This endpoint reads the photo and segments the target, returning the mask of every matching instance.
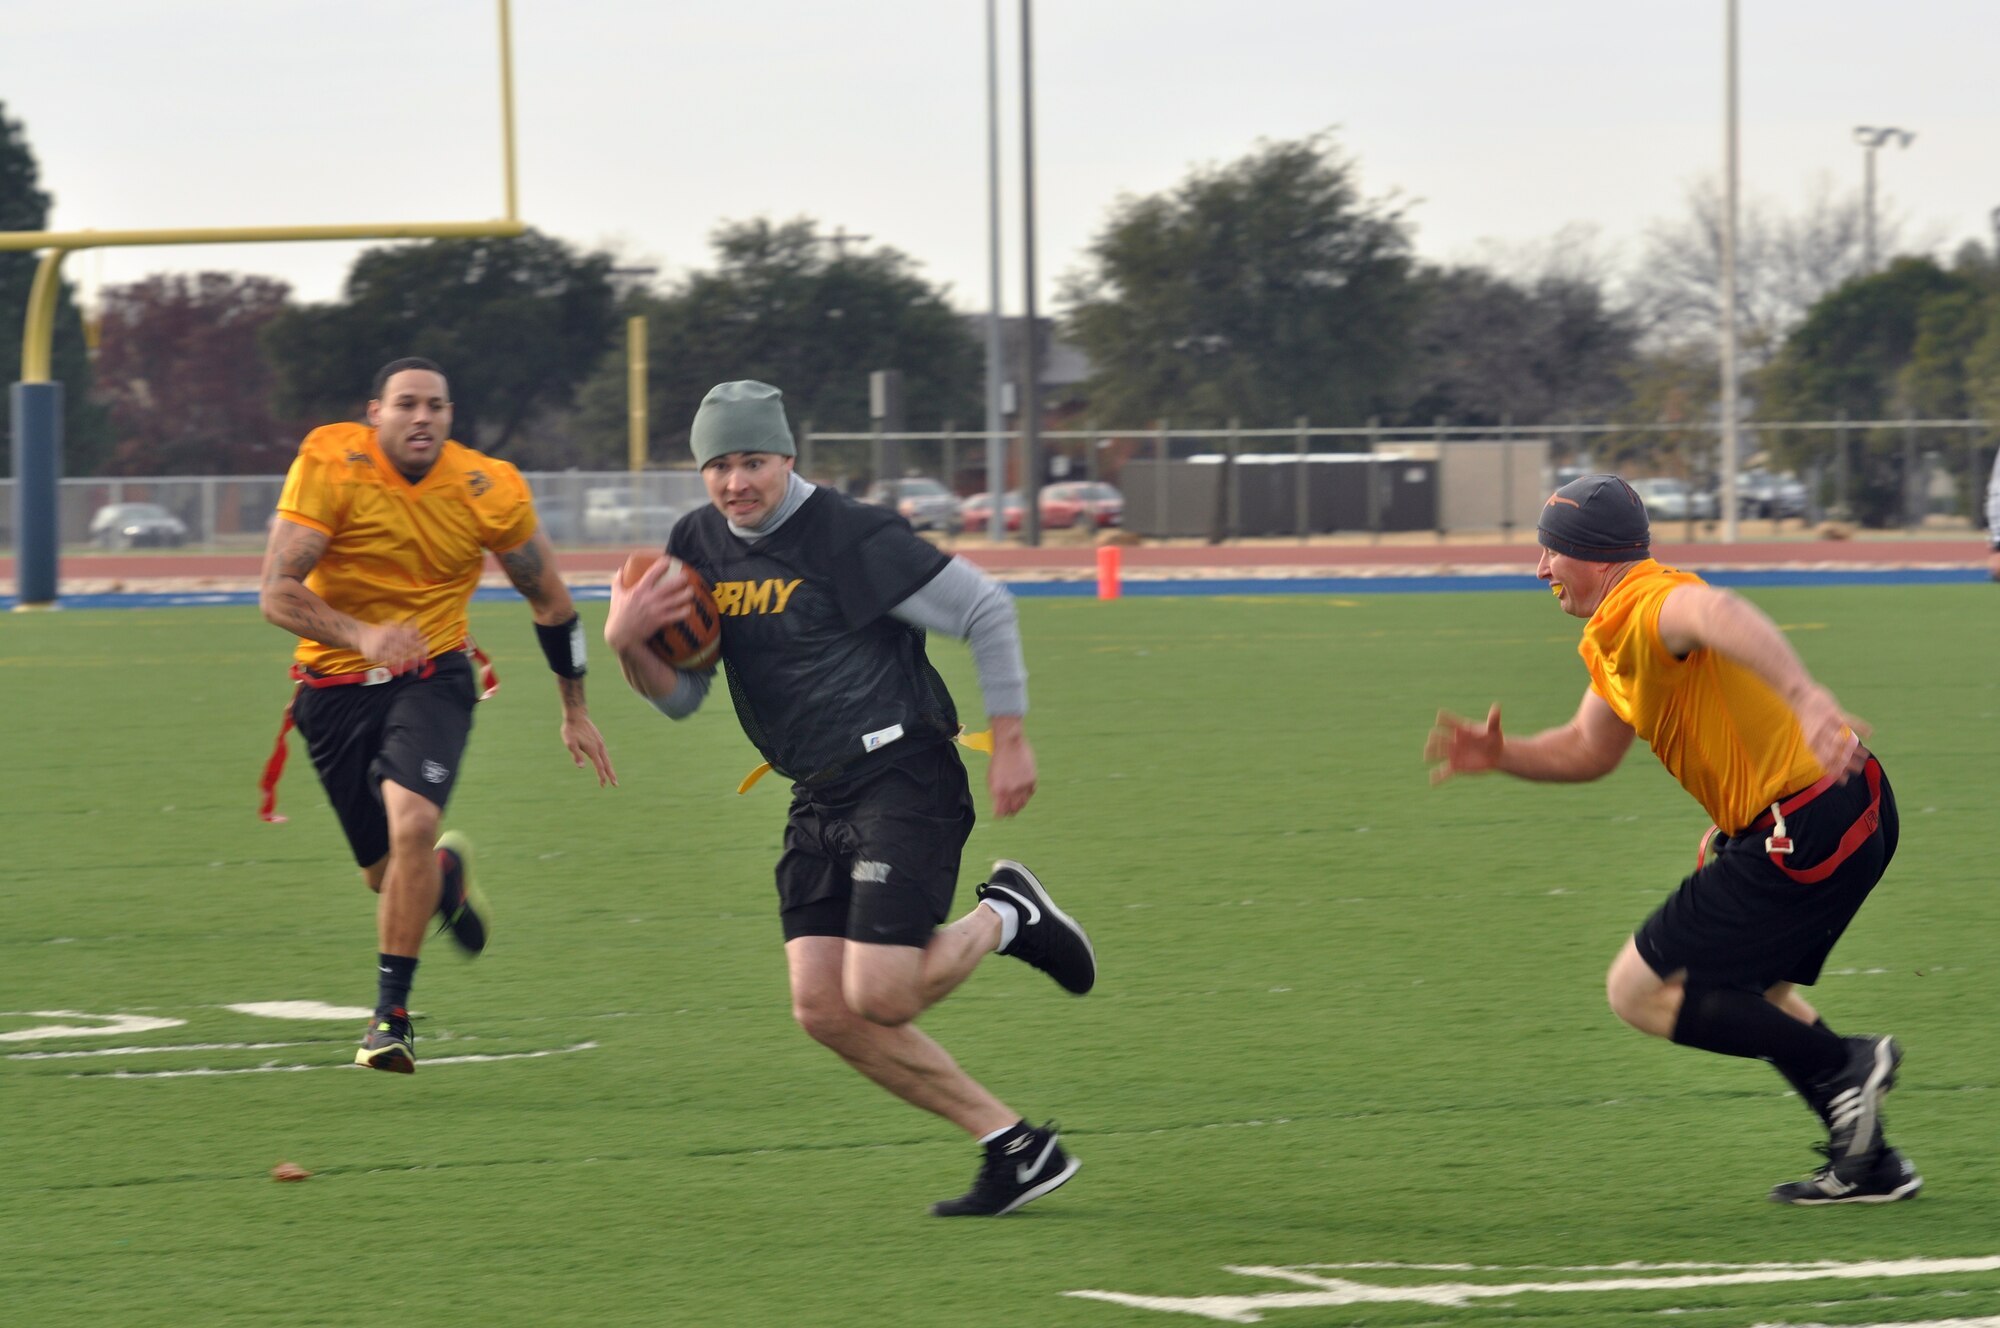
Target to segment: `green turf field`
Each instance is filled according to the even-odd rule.
[[[950,1127],[888,1099],[790,1024],[769,876],[786,805],[778,780],[733,794],[754,759],[724,703],[673,726],[626,693],[601,658],[592,693],[623,784],[601,792],[560,750],[554,692],[518,604],[475,608],[505,686],[482,708],[449,822],[473,835],[497,914],[493,948],[471,965],[438,941],[417,976],[419,1073],[409,1079],[345,1068],[359,1025],[237,1013],[236,1002],[372,1002],[373,911],[296,741],[278,827],[255,819],[255,783],[285,698],[285,637],[246,608],[68,612],[0,618],[0,827],[0,1321],[10,1325],[1174,1325],[1855,1325],[2000,1315],[2000,981],[1993,794],[2000,635],[1990,586],[1753,591],[1848,707],[1870,720],[1903,809],[1903,851],[1815,994],[1837,1030],[1896,1032],[1909,1053],[1888,1122],[1929,1183],[1914,1203],[1804,1211],[1767,1204],[1766,1188],[1810,1169],[1817,1127],[1772,1071],[1643,1039],[1603,1010],[1600,976],[1624,937],[1689,866],[1704,818],[1641,747],[1602,784],[1557,788],[1490,779],[1428,789],[1419,748],[1436,706],[1477,714],[1496,697],[1516,732],[1566,720],[1584,689],[1575,622],[1534,594],[1022,601],[1042,787],[1021,819],[980,825],[968,850],[964,898],[992,856],[1022,857],[1094,935],[1103,979],[1080,1001],[1015,961],[993,958],[924,1025],[1001,1096],[1036,1120],[1055,1115],[1084,1168],[1066,1188],[1002,1222],[934,1220],[926,1204],[964,1189],[978,1157]],[[150,1030],[20,1037],[24,1030],[122,1015],[180,1022]],[[962,647],[934,647],[968,711],[979,708]],[[281,1159],[317,1173],[303,1185],[268,1178]]]

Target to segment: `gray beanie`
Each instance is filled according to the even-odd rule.
[[[780,390],[752,379],[721,383],[707,393],[696,412],[690,432],[690,447],[699,468],[719,457],[730,453],[749,452],[796,456],[795,444],[785,418]]]
[[[1615,475],[1584,475],[1562,486],[1547,500],[1538,522],[1538,542],[1552,551],[1586,561],[1612,563],[1635,561],[1649,556],[1650,534],[1648,517],[1641,498],[1629,485]]]

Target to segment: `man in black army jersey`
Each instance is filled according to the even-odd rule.
[[[795,449],[777,388],[744,380],[716,386],[700,404],[689,439],[712,503],[677,522],[666,548],[708,579],[723,617],[722,657],[739,722],[773,769],[793,781],[793,795],[776,876],[794,1014],[807,1033],[892,1094],[956,1123],[985,1146],[983,1165],[969,1193],[931,1206],[937,1216],[1000,1216],[1062,1185],[1080,1165],[1060,1148],[1054,1122],[1035,1129],[970,1076],[913,1021],[958,986],[990,951],[1020,957],[1078,996],[1095,984],[1095,957],[1086,935],[1023,864],[998,861],[971,911],[946,926],[964,845],[975,819],[966,773],[952,740],[961,731],[951,696],[924,653],[927,630],[969,642],[991,724],[988,789],[997,816],[1017,813],[1035,792],[1036,762],[1022,728],[1027,685],[1011,595],[984,573],[918,539],[901,516],[810,484],[794,472]],[[673,670],[643,643],[691,609],[691,591],[678,581],[615,587],[604,634],[633,689],[672,719],[686,718],[705,700],[713,675]]]

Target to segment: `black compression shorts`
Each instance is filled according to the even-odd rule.
[[[382,859],[389,850],[388,826],[379,785],[384,779],[410,789],[443,809],[457,780],[478,695],[474,669],[462,651],[439,656],[429,677],[408,673],[376,685],[300,686],[293,703],[293,718],[357,861],[364,868]]]

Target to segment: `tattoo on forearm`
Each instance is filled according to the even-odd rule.
[[[541,598],[541,584],[546,565],[535,539],[530,539],[527,544],[498,557],[516,590],[532,603]]]
[[[350,646],[355,624],[345,615],[335,612],[304,584],[329,545],[329,538],[319,531],[288,523],[266,563],[264,581],[266,601],[275,622],[298,635],[330,645]]]

